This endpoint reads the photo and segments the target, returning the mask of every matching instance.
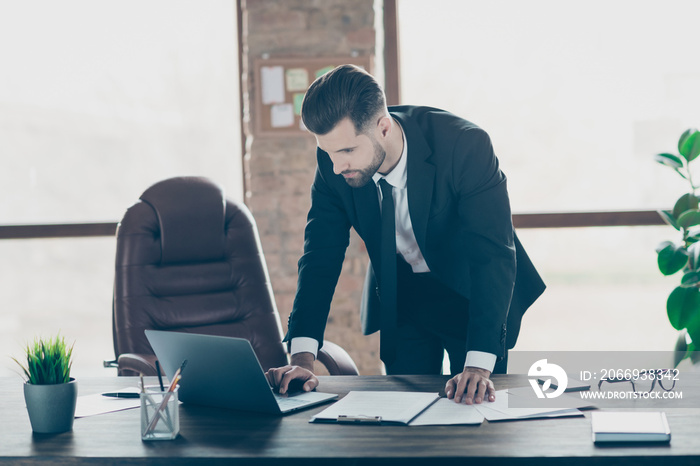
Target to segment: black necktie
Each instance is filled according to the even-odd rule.
[[[380,280],[380,298],[381,302],[380,309],[380,358],[386,364],[392,363],[396,357],[397,303],[397,267],[395,228],[395,216],[394,201],[392,193],[392,186],[383,178],[378,182],[382,193],[381,259]]]

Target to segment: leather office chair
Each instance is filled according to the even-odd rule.
[[[128,209],[118,227],[113,309],[113,331],[114,347],[119,375],[156,375],[155,356],[144,334],[145,328],[245,338],[249,340],[264,370],[287,364],[287,357],[282,339],[282,331],[254,219],[245,205],[226,199],[220,187],[205,178],[191,177],[177,177],[159,182],[147,189],[136,203]],[[357,366],[341,347],[325,341],[317,357],[332,375],[358,375]]]

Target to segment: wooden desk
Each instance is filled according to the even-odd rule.
[[[490,423],[485,421],[481,426],[447,426],[425,427],[309,424],[310,415],[323,409],[326,405],[283,417],[260,415],[192,406],[181,405],[181,437],[171,442],[141,442],[139,432],[139,413],[137,409],[77,419],[72,432],[50,436],[33,435],[23,402],[21,379],[0,379],[1,420],[0,425],[0,464],[52,464],[152,464],[161,465],[199,464],[326,465],[373,464],[427,464],[438,466],[449,464],[567,465],[572,466],[583,464],[673,465],[700,464],[700,417],[698,409],[667,411],[673,437],[670,446],[598,447],[591,442],[590,413],[586,417]],[[393,377],[369,376],[365,377],[322,377],[319,390],[343,395],[352,390],[395,390],[442,391],[447,376],[417,376]],[[79,393],[85,395],[137,384],[133,378],[96,378],[79,380]],[[526,385],[525,379],[514,376],[493,376],[497,389]]]

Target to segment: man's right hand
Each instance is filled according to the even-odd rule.
[[[313,372],[314,355],[307,352],[292,354],[291,363],[292,364],[277,368],[270,368],[265,374],[271,386],[277,389],[280,394],[286,394],[290,384],[293,380],[297,380],[303,384],[302,389],[307,392],[313,390],[317,387],[319,382]]]

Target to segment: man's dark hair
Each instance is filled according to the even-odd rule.
[[[341,65],[325,74],[314,81],[307,91],[302,104],[302,120],[307,129],[315,134],[324,135],[330,132],[343,119],[350,118],[358,135],[368,130],[374,121],[374,117],[386,108],[385,98],[382,88],[372,76],[357,66],[351,65]]]

